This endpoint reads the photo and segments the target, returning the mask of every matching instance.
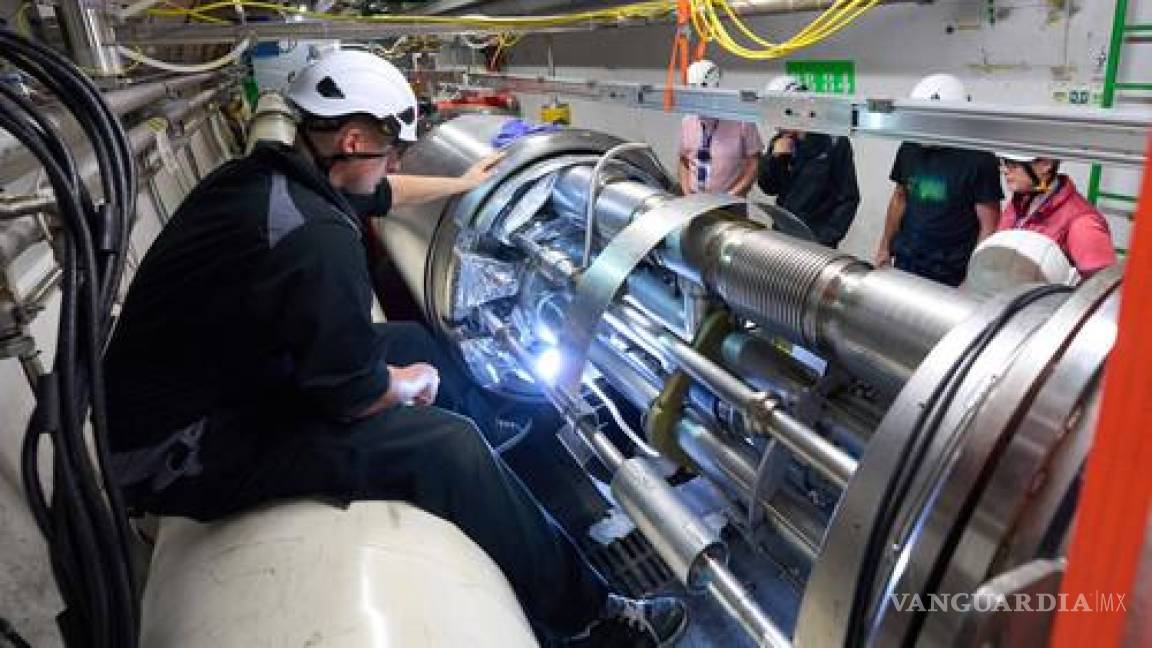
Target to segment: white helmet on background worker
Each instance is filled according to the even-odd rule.
[[[1041,159],[1041,156],[1013,151],[996,151],[995,154],[997,158],[1022,163],[1031,163]]]
[[[335,118],[361,114],[367,114],[383,122],[401,140],[412,142],[417,140],[417,99],[405,76],[391,63],[371,53],[354,50],[338,50],[326,54],[294,75],[287,88],[286,96],[306,117]]]
[[[1015,151],[998,151],[994,154],[1001,160],[1016,163],[1022,167],[1032,182],[1032,188],[1026,192],[1035,193],[1044,193],[1048,191],[1060,170],[1060,160],[1053,158]],[[1050,164],[1045,177],[1040,178],[1040,171],[1034,164],[1042,160],[1047,160]],[[1007,183],[1012,187],[1014,182],[1010,181]]]
[[[933,100],[947,102],[961,102],[972,101],[968,93],[963,82],[955,76],[950,74],[932,74],[920,80],[910,94],[910,98],[920,100]]]
[[[721,78],[721,70],[716,64],[709,60],[700,60],[693,63],[688,67],[686,76],[688,84],[693,87],[714,88],[718,88]]]
[[[808,88],[798,79],[791,75],[781,75],[772,79],[765,87],[763,91],[765,94],[770,93],[798,93],[807,92]]]
[[[1017,286],[1032,283],[1075,285],[1081,280],[1079,274],[1059,245],[1049,237],[1034,231],[1019,229],[1012,229],[995,233],[984,240],[976,247],[970,260],[964,288],[966,292],[980,296],[989,296]]]

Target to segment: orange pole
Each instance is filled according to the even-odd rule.
[[[1067,603],[1057,615],[1051,642],[1054,648],[1108,647],[1121,645],[1127,614],[1118,603],[1121,596],[1130,612],[1133,604],[1131,598],[1152,501],[1152,432],[1147,428],[1152,419],[1152,335],[1148,335],[1152,316],[1152,166],[1145,171],[1124,283],[1117,340],[1105,370],[1103,399],[1094,442],[1087,464],[1062,592]],[[1080,595],[1093,612],[1074,611]],[[1105,596],[1112,606],[1102,604]]]
[[[689,47],[687,32],[689,16],[691,10],[687,0],[678,0],[676,24],[671,54],[663,97],[663,106],[665,111],[670,111],[674,102],[674,86],[678,80],[680,84],[686,83],[686,70],[688,65]]]

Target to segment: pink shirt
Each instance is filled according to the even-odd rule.
[[[1104,216],[1079,193],[1071,179],[1062,175],[1059,188],[1050,196],[1032,198],[1045,201],[1034,209],[1030,209],[1023,196],[1015,195],[1007,203],[997,230],[1024,229],[1046,235],[1058,244],[1081,275],[1086,276],[1117,262],[1109,227]]]
[[[730,193],[744,171],[749,158],[756,159],[762,153],[763,144],[755,124],[744,122],[709,118],[690,115],[682,119],[679,152],[680,158],[687,166],[688,175],[686,186],[682,187],[685,193]],[[710,139],[706,161],[701,159],[700,150],[705,139]],[[699,180],[702,175],[706,179],[702,186]]]

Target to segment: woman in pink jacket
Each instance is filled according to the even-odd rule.
[[[1056,242],[1083,278],[1116,263],[1116,257],[1108,224],[1103,215],[1080,194],[1072,180],[1066,175],[1059,173],[1060,160],[1013,153],[999,153],[1005,182],[1012,194],[1003,212],[997,231],[1022,229],[1041,233]]]

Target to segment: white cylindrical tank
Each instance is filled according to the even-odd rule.
[[[279,93],[273,92],[264,92],[258,99],[249,129],[248,143],[246,153],[250,153],[255,144],[262,141],[276,142],[290,146],[294,143],[297,131],[298,121],[296,113]]]
[[[964,289],[968,293],[984,297],[988,297],[1012,288],[1031,283],[1057,284],[1073,286],[1080,282],[1080,275],[1057,243],[1050,238],[1037,232],[1018,229],[999,231],[988,237],[976,247],[970,259]]]
[[[538,645],[508,581],[490,558],[455,526],[407,504],[395,502],[357,502],[346,508],[301,500],[272,506],[210,524],[179,518],[165,518],[161,522],[144,597],[141,645],[145,648],[203,647],[224,648],[341,647],[371,648],[480,647],[518,648]]]

